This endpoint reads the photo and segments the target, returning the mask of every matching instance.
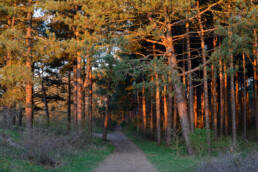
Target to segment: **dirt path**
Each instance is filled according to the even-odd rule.
[[[145,154],[133,143],[122,133],[122,131],[121,127],[116,127],[115,131],[113,133],[109,134],[107,138],[116,146],[115,152],[110,155],[102,162],[99,165],[95,170],[92,171],[97,172],[156,172],[156,170],[153,166],[147,159]]]

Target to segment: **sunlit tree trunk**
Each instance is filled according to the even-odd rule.
[[[160,120],[160,91],[159,87],[160,87],[158,82],[159,78],[158,73],[155,73],[155,77],[156,93],[156,124],[157,136],[157,140],[158,144],[161,144],[161,135]]]
[[[214,135],[216,138],[218,134],[217,133],[217,120],[218,122],[217,117],[217,97],[216,82],[216,69],[215,71],[214,67],[212,63],[212,74],[213,72],[212,79],[212,83],[213,89],[212,87],[213,97],[213,125]],[[213,40],[213,44],[214,50],[215,50],[217,43],[217,37],[215,36]]]
[[[196,129],[198,125],[198,121],[197,123],[198,119],[198,114],[197,110],[198,112],[197,105],[197,89],[195,88],[194,102],[194,124]]]
[[[142,92],[142,108],[143,118],[142,116],[143,120],[143,129],[144,135],[146,133],[147,123],[146,108],[146,103],[145,92],[145,88],[143,85]]]
[[[107,136],[107,132],[109,120],[109,112],[110,114],[109,109],[110,99],[110,95],[107,95],[106,106],[105,113],[104,128],[104,132],[102,137],[104,142],[105,140],[106,142]]]
[[[224,96],[223,91],[224,93],[224,87],[223,72],[223,63],[221,58],[219,62],[220,81],[220,136],[224,135],[223,134],[224,118]]]
[[[29,129],[33,127],[33,86],[32,81],[27,81],[26,84],[25,88],[26,92],[25,115],[26,124],[26,128]],[[27,53],[26,66],[31,72],[32,70],[32,61],[31,57],[32,49],[32,12],[28,11],[30,12],[27,12],[27,30],[26,39]],[[28,0],[28,1],[29,6],[32,2],[32,0]]]
[[[236,71],[236,104],[235,102],[236,106],[236,123],[237,129],[239,126],[239,114],[240,110],[239,99],[239,88],[238,75],[238,71]],[[236,66],[236,70],[238,68],[237,64]]]
[[[168,123],[168,108],[166,92],[167,92],[166,86],[164,86],[163,94],[163,98],[164,112],[164,121],[163,126],[165,133],[166,136],[167,134],[168,129],[167,131]]]

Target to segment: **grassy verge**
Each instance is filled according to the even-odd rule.
[[[16,148],[12,147],[0,142],[0,172],[27,171],[39,172],[44,171],[57,171],[55,172],[64,171],[83,171],[87,172],[90,171],[96,167],[98,163],[104,160],[106,156],[113,152],[114,146],[107,143],[103,143],[100,138],[93,138],[91,146],[90,144],[87,148],[77,149],[74,151],[68,151],[64,153],[59,155],[61,157],[57,157],[60,163],[54,167],[51,167],[37,164],[33,159],[23,158],[19,154],[22,152]],[[8,136],[19,143],[20,133],[15,131],[7,130],[2,130],[1,128],[0,133],[1,134],[9,135]]]
[[[135,130],[129,127],[124,127],[123,130],[124,132],[130,139],[132,141],[137,145],[139,146],[141,150],[145,153],[147,157],[154,165],[158,170],[159,171],[174,172],[186,172],[193,171],[196,165],[199,161],[198,159],[186,156],[186,152],[182,149],[180,149],[179,156],[176,151],[164,145],[157,145],[157,143],[149,140],[147,140],[139,136],[135,131]]]

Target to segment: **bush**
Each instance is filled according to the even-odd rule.
[[[213,172],[235,172],[240,171],[253,172],[257,172],[258,168],[258,154],[256,153],[246,155],[246,156],[239,153],[228,153],[226,154],[222,154],[218,157],[214,159],[211,159],[203,161],[199,164],[197,169],[196,172],[208,172],[206,171]]]
[[[196,154],[203,155],[203,154],[208,152],[209,146],[207,143],[207,133],[206,129],[204,129],[196,128],[194,132],[190,134],[190,141],[194,149]],[[212,140],[213,137],[213,133],[210,129],[209,132],[211,140]]]

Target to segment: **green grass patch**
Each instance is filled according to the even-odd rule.
[[[144,139],[137,134],[132,128],[128,127],[124,127],[123,130],[124,132],[130,139],[132,141],[137,145],[139,146],[141,150],[145,153],[147,157],[154,165],[158,171],[173,172],[186,172],[193,171],[196,165],[199,161],[198,159],[191,157],[187,156],[185,150],[181,149],[180,150],[179,155],[177,155],[177,152],[171,148],[168,147],[164,145],[159,145],[155,142],[145,139]]]

